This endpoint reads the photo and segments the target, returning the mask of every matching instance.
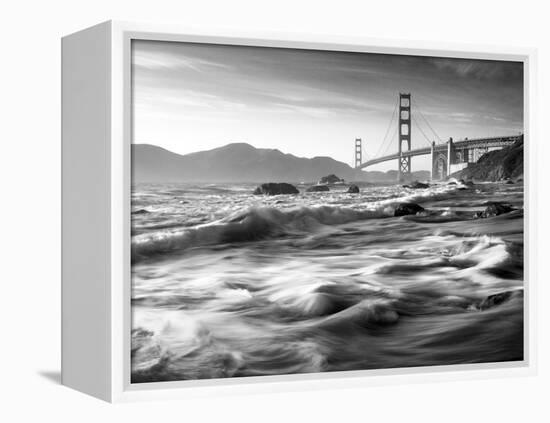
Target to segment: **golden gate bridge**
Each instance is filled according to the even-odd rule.
[[[467,167],[469,163],[475,163],[485,153],[491,149],[502,148],[513,144],[523,137],[523,134],[492,137],[487,137],[459,140],[455,141],[451,138],[445,142],[437,134],[415,101],[414,105],[424,122],[439,142],[434,141],[429,138],[411,113],[412,97],[410,93],[400,93],[383,140],[375,157],[363,162],[362,138],[355,138],[355,169],[360,170],[384,162],[396,160],[398,165],[398,181],[410,178],[411,170],[411,157],[431,154],[431,180],[445,179],[453,173]],[[419,130],[427,145],[415,149],[411,149],[411,131],[413,121]],[[386,154],[394,139],[397,134],[398,149],[396,153]],[[388,138],[394,119],[398,125],[394,129],[393,136]],[[380,154],[385,147],[384,153]]]

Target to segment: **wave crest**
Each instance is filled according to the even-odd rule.
[[[200,246],[229,243],[244,242],[310,232],[323,225],[336,225],[360,220],[392,216],[392,209],[385,206],[370,210],[356,210],[351,208],[323,206],[321,207],[305,207],[289,210],[282,210],[270,207],[252,208],[238,212],[216,222],[179,231],[165,232],[158,232],[135,236],[132,242],[132,261],[136,261],[159,254]]]

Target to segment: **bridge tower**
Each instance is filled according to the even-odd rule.
[[[362,163],[362,142],[361,138],[356,138],[355,141],[355,167],[356,169],[360,167]]]
[[[410,175],[411,169],[411,157],[403,157],[402,153],[403,151],[403,143],[406,143],[406,152],[411,150],[411,93],[399,93],[399,127],[398,150],[399,157],[398,162],[398,180],[400,181]]]

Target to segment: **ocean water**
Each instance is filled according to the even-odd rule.
[[[332,186],[330,192],[305,193],[305,186],[298,185],[301,195],[253,196],[254,184],[140,184],[132,188],[132,383],[143,382],[389,368],[522,360],[523,352],[523,185],[479,184],[470,188],[442,183],[414,191],[400,186],[360,186],[361,194],[346,194],[346,186]],[[517,210],[493,218],[476,218],[476,212],[484,209],[488,201],[510,202]],[[408,200],[423,206],[427,211],[415,216],[393,217],[395,205]],[[486,302],[488,296],[506,292],[498,301]]]

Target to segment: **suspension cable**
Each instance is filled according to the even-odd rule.
[[[384,156],[388,152],[389,148],[392,144],[392,141],[396,138],[397,132],[397,126],[395,126],[393,133],[391,137],[388,141],[389,141],[383,154],[381,155]]]
[[[386,141],[386,143],[381,145],[380,152],[383,154],[381,154],[376,157],[381,157],[385,155],[393,143],[395,136],[397,132],[397,126],[395,126],[391,137],[389,137]],[[382,151],[382,149],[385,145],[385,149]]]
[[[439,142],[443,142],[441,138],[433,128],[422,112],[422,111],[417,101],[413,98],[412,102],[413,101],[415,105],[418,110],[420,115],[427,125],[432,132],[439,141]]]
[[[412,117],[413,124],[414,123],[415,123],[417,127],[420,131],[426,140],[429,146],[431,147],[431,143],[432,143],[428,136],[425,133],[422,129],[421,127],[414,117]]]
[[[379,157],[379,155],[384,145],[385,145],[386,139],[388,135],[392,125],[394,118],[395,118],[399,102],[399,98],[395,103],[395,105],[388,127],[387,127],[385,135],[382,142],[379,147],[378,151],[374,157]]]
[[[366,161],[370,160],[370,156],[371,155],[367,154],[367,150],[365,146],[364,148],[362,145],[362,157],[364,157],[364,159],[367,159],[362,161]]]

